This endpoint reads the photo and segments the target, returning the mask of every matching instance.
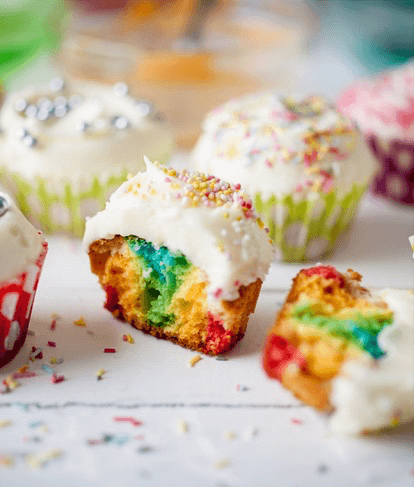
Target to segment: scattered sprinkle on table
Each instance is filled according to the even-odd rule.
[[[118,422],[128,422],[132,424],[134,426],[141,426],[143,423],[140,421],[132,417],[113,417],[113,421]]]
[[[140,453],[148,453],[153,451],[154,450],[153,447],[149,446],[143,446],[141,447],[140,447],[136,450]]]
[[[238,384],[235,386],[235,390],[239,392],[245,392],[249,390],[249,388],[248,387],[243,385]]]
[[[47,344],[49,347],[55,348],[56,346],[56,342],[52,341],[48,341]]]
[[[74,321],[74,325],[77,326],[82,327],[86,327],[86,323],[83,317],[81,316],[79,319]]]
[[[216,360],[219,361],[227,361],[228,359],[226,357],[219,355],[217,357],[216,355]]]
[[[104,348],[104,353],[116,353],[116,349],[114,348]]]
[[[126,342],[133,344],[135,343],[134,339],[131,334],[124,334],[123,337],[123,341]]]
[[[106,372],[105,370],[101,368],[101,369],[98,370],[96,374],[97,380],[102,380],[103,376]]]
[[[194,367],[198,362],[202,360],[202,357],[199,355],[194,355],[188,362],[188,367]]]
[[[300,425],[304,423],[303,422],[301,419],[296,418],[292,418],[291,420],[292,424]]]
[[[52,449],[41,453],[27,456],[26,463],[31,467],[35,469],[39,469],[46,465],[51,460],[59,458],[63,455],[63,451],[56,449]]]
[[[42,369],[46,371],[47,373],[51,375],[55,373],[54,369],[53,369],[49,366],[47,364],[43,364],[42,367]]]
[[[222,436],[223,438],[223,439],[231,441],[237,438],[237,434],[233,431],[225,431]]]
[[[64,377],[63,375],[59,376],[57,376],[54,372],[51,377],[51,382],[55,384],[58,383],[63,382],[65,378]]]
[[[231,464],[230,460],[227,458],[223,458],[218,460],[213,464],[213,468],[219,470],[224,469],[230,466]]]
[[[183,420],[179,420],[176,425],[176,429],[179,434],[186,434],[189,430],[189,426],[187,422]]]

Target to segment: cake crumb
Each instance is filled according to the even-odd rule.
[[[227,458],[223,458],[218,460],[213,464],[213,468],[219,470],[224,469],[230,466],[231,464],[230,460]]]
[[[61,457],[63,453],[61,450],[54,449],[35,455],[29,455],[26,459],[27,464],[34,469],[39,469],[43,467],[47,463],[51,460]]]
[[[12,421],[8,419],[4,419],[6,420],[0,420],[0,428],[4,428],[9,426],[12,425]]]
[[[102,380],[103,376],[106,372],[105,370],[101,368],[101,369],[98,370],[96,374],[97,380]]]
[[[8,468],[12,467],[13,466],[15,461],[13,456],[9,455],[0,455],[0,466],[2,466]]]
[[[74,325],[77,326],[82,327],[86,327],[86,323],[83,317],[81,316],[79,319],[74,321]]]
[[[188,362],[188,367],[194,367],[198,362],[202,360],[202,357],[199,355],[194,355]]]
[[[176,426],[176,428],[178,433],[181,434],[186,434],[189,430],[189,426],[187,422],[183,420],[179,420]]]

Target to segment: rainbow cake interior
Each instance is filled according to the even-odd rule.
[[[350,359],[379,359],[385,354],[378,342],[378,335],[383,328],[391,324],[393,319],[392,311],[385,302],[372,299],[370,293],[358,284],[362,277],[351,269],[345,274],[339,273],[335,268],[328,266],[319,266],[303,270],[296,276],[291,290],[266,341],[263,357],[263,366],[269,377],[277,379],[303,401],[320,410],[330,410],[332,406],[329,398],[332,380],[338,374],[343,363]]]
[[[261,286],[261,279],[257,280],[246,287],[239,287],[239,297],[234,301],[224,301],[216,300],[213,306],[209,304],[206,290],[208,282],[205,273],[189,261],[183,254],[171,252],[166,246],[156,247],[152,243],[135,236],[117,236],[110,240],[104,239],[97,240],[90,246],[89,253],[92,271],[98,275],[100,282],[106,293],[105,307],[116,317],[152,335],[170,340],[188,348],[214,355],[229,351],[244,335],[249,315],[253,312]]]

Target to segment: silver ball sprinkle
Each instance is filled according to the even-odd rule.
[[[113,92],[116,96],[123,97],[127,95],[129,90],[128,86],[126,83],[122,82],[117,82],[113,87]]]
[[[37,113],[37,114],[36,118],[40,121],[46,121],[50,116],[50,112],[47,110],[42,108],[41,107]]]
[[[55,77],[50,81],[49,86],[50,89],[55,92],[59,92],[63,90],[65,86],[65,82],[64,82],[63,78],[59,77]]]
[[[54,106],[52,101],[50,99],[46,98],[42,98],[38,100],[37,105],[39,109],[39,110],[43,110],[49,112],[51,112],[52,111]]]
[[[82,132],[83,133],[87,131],[90,127],[90,124],[84,121],[78,121],[75,126],[75,128],[78,132]]]
[[[63,95],[59,95],[54,99],[54,103],[53,101],[55,107],[62,106],[66,106],[67,102],[67,101],[66,97],[62,96]]]
[[[23,137],[22,142],[25,146],[29,148],[33,148],[37,143],[37,139],[35,139],[32,135],[28,134]]]
[[[18,98],[20,99],[16,100],[14,107],[17,113],[23,113],[26,109],[28,104],[27,101],[22,98]]]
[[[79,95],[71,95],[68,100],[68,104],[71,109],[76,107],[80,105],[82,101],[82,97]]]
[[[140,100],[136,102],[136,109],[141,117],[146,117],[150,115],[154,110],[154,106],[151,102],[144,100]]]
[[[22,139],[27,135],[29,134],[27,130],[27,129],[21,127],[16,130],[16,134],[17,138]]]
[[[35,105],[29,104],[31,105],[28,105],[25,111],[26,116],[29,118],[35,118],[37,114],[38,109],[37,108]]]
[[[129,123],[126,117],[122,116],[117,116],[111,121],[117,130],[123,130],[129,127]]]
[[[4,215],[10,209],[10,205],[6,198],[5,198],[2,196],[0,196],[0,217]]]
[[[62,104],[55,107],[54,112],[55,117],[60,118],[64,117],[66,114],[68,110],[67,111],[67,106]]]

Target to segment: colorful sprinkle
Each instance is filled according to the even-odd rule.
[[[123,337],[123,341],[126,342],[133,344],[135,343],[134,339],[131,334],[124,334]]]
[[[59,383],[64,381],[64,377],[63,375],[61,376],[57,376],[56,374],[52,374],[51,381],[54,384]]]
[[[104,353],[116,353],[116,349],[114,348],[105,348],[104,351]]]
[[[47,342],[47,343],[49,347],[55,348],[56,346],[56,342],[50,341]]]
[[[194,367],[198,362],[202,360],[202,357],[199,355],[195,355],[187,362],[188,367]]]
[[[131,423],[134,427],[140,426],[143,424],[142,422],[132,417],[115,417],[114,416],[113,421],[118,422],[127,422]]]
[[[77,326],[82,327],[86,327],[86,323],[83,317],[78,318],[80,319],[74,321],[74,325]]]

